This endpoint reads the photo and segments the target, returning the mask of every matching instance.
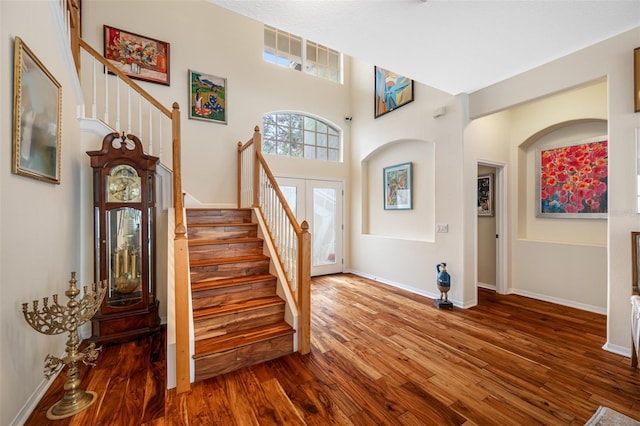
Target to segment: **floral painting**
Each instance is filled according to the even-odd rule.
[[[104,56],[120,71],[131,78],[163,84],[170,85],[169,61],[169,43],[164,42],[104,25]]]
[[[383,171],[384,185],[384,209],[389,210],[412,209],[412,163],[405,163],[393,166],[385,167]]]
[[[227,84],[225,78],[191,70],[189,71],[190,91],[190,99],[189,118],[198,119],[226,124],[227,123],[226,112]]]
[[[398,108],[414,100],[413,80],[399,75],[379,67],[374,66],[375,80],[375,107],[374,118],[377,118]]]
[[[608,176],[608,143],[607,138],[603,136],[571,145],[548,149],[539,150],[536,160],[538,165],[538,180],[537,185],[538,207],[537,216],[576,218],[606,218],[607,214]]]

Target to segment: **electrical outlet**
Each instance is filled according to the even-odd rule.
[[[447,233],[448,231],[448,224],[436,224],[436,232],[439,233]]]

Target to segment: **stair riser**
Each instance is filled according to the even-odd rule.
[[[190,260],[212,259],[216,259],[228,257],[237,257],[263,254],[263,246],[262,241],[251,241],[249,242],[240,242],[225,244],[212,244],[193,246],[189,247],[189,252]]]
[[[198,291],[192,293],[192,305],[194,310],[209,307],[241,302],[256,298],[260,298],[272,296],[276,294],[276,282],[274,278],[273,280],[231,286]]]
[[[194,328],[195,340],[199,340],[223,335],[239,331],[250,329],[254,327],[270,325],[279,323],[284,320],[284,305],[278,305],[247,312],[231,313],[210,318],[194,320]]]
[[[187,223],[190,224],[213,223],[247,223],[251,222],[251,211],[247,210],[187,210]]]
[[[227,263],[218,265],[200,266],[191,266],[191,279],[192,283],[198,282],[204,280],[214,278],[228,278],[258,274],[264,274],[268,273],[269,267],[269,259],[264,260],[242,261],[234,263]]]
[[[195,380],[198,381],[236,370],[245,367],[253,365],[287,355],[293,352],[293,337],[289,334],[236,349],[214,354],[201,358],[195,360]]]
[[[188,227],[188,236],[190,240],[205,239],[219,239],[223,240],[228,239],[233,239],[251,237],[257,237],[257,228],[256,224],[251,226],[226,226],[204,227]]]

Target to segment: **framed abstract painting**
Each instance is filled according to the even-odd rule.
[[[169,43],[104,25],[104,57],[120,71],[131,78],[170,86],[170,47]]]
[[[60,184],[60,163],[62,111],[62,88],[58,82],[20,38],[15,37],[14,64],[13,148],[12,169],[13,173],[56,184]]]
[[[396,74],[375,65],[374,70],[375,109],[374,112],[374,118],[377,118],[411,102],[414,100],[414,87],[413,80]]]
[[[608,136],[602,136],[555,147],[546,147],[536,151],[536,217],[571,218],[607,218],[608,210]]]
[[[384,190],[384,210],[401,210],[412,209],[412,164],[410,162],[383,168]]]
[[[225,124],[227,123],[227,79],[200,72],[191,70],[189,72],[189,100],[189,118],[215,122]]]

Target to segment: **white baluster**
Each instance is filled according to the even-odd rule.
[[[110,125],[109,116],[109,95],[108,84],[109,80],[108,71],[106,67],[104,67],[105,85],[104,83],[105,89],[105,105],[104,120],[107,125]]]
[[[153,137],[152,124],[153,126],[152,119],[152,106],[149,102],[149,133],[148,137],[149,143],[149,154],[153,156]]]
[[[132,130],[131,124],[132,120],[131,115],[132,110],[131,103],[131,86],[126,86],[128,87],[127,96],[127,134],[131,134],[131,128]]]
[[[141,138],[143,137],[142,124],[142,103],[143,99],[141,95],[138,94],[138,127],[137,131]]]
[[[158,153],[158,157],[162,159],[164,152],[164,142],[162,134],[163,123],[162,116],[161,117],[159,113],[158,126],[158,140],[159,146]],[[154,140],[151,137],[150,140]]]
[[[116,131],[120,132],[121,128],[120,123],[120,79],[116,77],[116,123],[115,128],[116,126]]]
[[[96,64],[97,60],[93,59],[92,64],[93,65],[92,70],[92,113],[91,118],[96,119],[97,117],[97,106],[96,101],[97,103],[97,83]]]

